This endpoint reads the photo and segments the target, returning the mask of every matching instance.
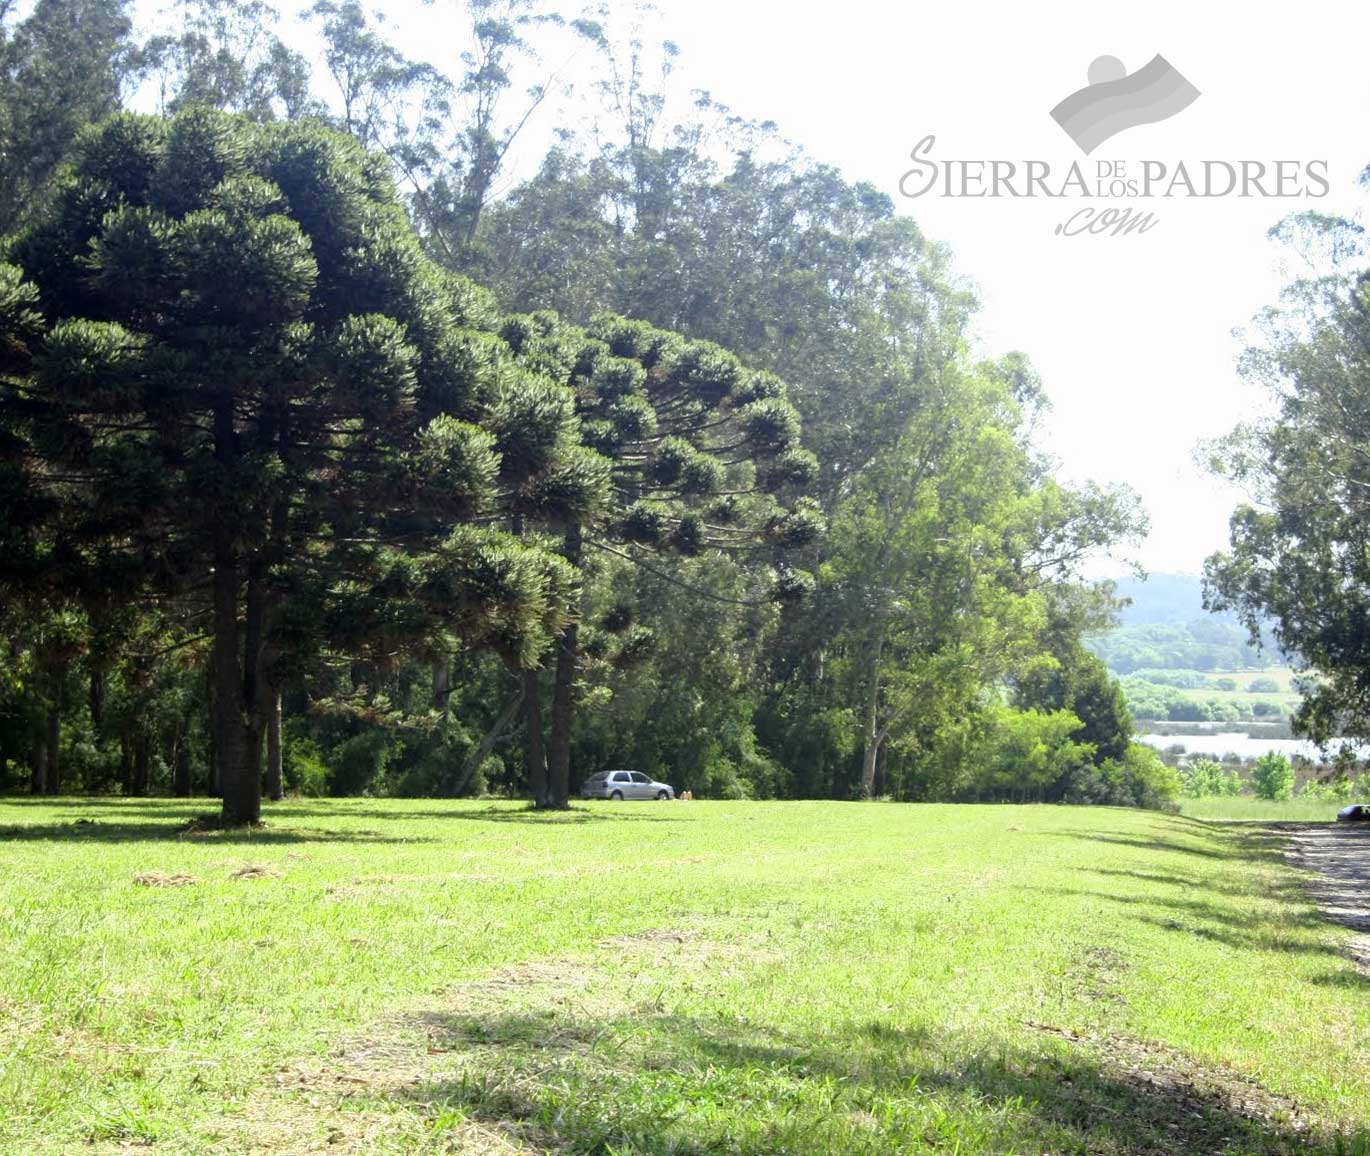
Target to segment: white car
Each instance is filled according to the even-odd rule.
[[[582,786],[580,794],[582,799],[610,799],[618,801],[629,799],[645,799],[668,800],[675,798],[671,785],[655,781],[642,772],[621,770],[599,772],[587,779]]]

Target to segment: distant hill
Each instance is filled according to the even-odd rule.
[[[1203,610],[1202,579],[1196,575],[1171,573],[1156,573],[1143,580],[1129,577],[1117,581],[1118,596],[1132,601],[1120,614],[1120,624],[1124,626],[1157,624],[1164,625],[1185,625],[1198,620],[1211,620],[1239,626],[1236,616],[1228,612],[1214,614]]]
[[[1129,578],[1118,580],[1118,595],[1131,601],[1121,612],[1119,628],[1087,640],[1091,649],[1117,674],[1127,674],[1140,669],[1209,671],[1263,670],[1283,662],[1283,657],[1269,644],[1264,651],[1249,645],[1247,632],[1232,613],[1210,613],[1203,609],[1202,581],[1196,574],[1152,574],[1145,580]]]

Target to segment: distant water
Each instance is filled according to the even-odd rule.
[[[1136,736],[1139,741],[1163,751],[1173,747],[1182,747],[1186,754],[1220,758],[1225,755],[1235,755],[1243,759],[1254,759],[1272,751],[1290,757],[1301,756],[1315,762],[1321,762],[1323,757],[1315,744],[1306,740],[1282,738],[1253,738],[1243,732],[1211,734],[1162,735],[1148,734]],[[1356,748],[1359,758],[1370,758],[1370,749],[1363,745]],[[1328,757],[1334,756],[1338,748],[1335,742],[1328,749]]]

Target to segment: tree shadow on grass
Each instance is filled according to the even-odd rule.
[[[1215,827],[1204,824],[1201,829],[1177,826],[1171,827],[1182,839],[1163,836],[1148,837],[1133,831],[1062,831],[1050,833],[1057,837],[1129,847],[1147,851],[1157,851],[1209,861],[1282,863],[1284,842],[1282,835],[1265,827],[1236,829]]]
[[[52,798],[26,796],[0,799],[0,816],[12,807],[20,816],[24,811],[53,809],[81,815],[69,822],[0,823],[0,840],[82,840],[113,842],[143,839],[200,838],[219,841],[264,843],[338,841],[382,843],[434,842],[432,837],[391,834],[381,831],[283,825],[293,820],[379,820],[391,826],[410,820],[429,819],[554,827],[602,822],[684,822],[688,817],[681,811],[648,806],[598,809],[576,808],[560,811],[539,811],[532,808],[487,807],[479,810],[457,809],[385,810],[374,807],[336,806],[333,802],[290,801],[264,804],[262,827],[215,831],[207,821],[201,831],[185,829],[196,819],[213,820],[204,810],[217,800],[155,799],[118,797]]]
[[[570,825],[604,821],[625,822],[687,822],[687,816],[677,810],[667,813],[644,802],[642,809],[615,809],[593,810],[578,808],[556,811],[540,811],[533,808],[487,808],[479,810],[436,809],[391,811],[349,808],[342,810],[297,803],[273,804],[264,814],[293,817],[355,817],[394,820],[422,818],[444,820],[507,823],[521,823],[544,826]]]
[[[1338,946],[1324,940],[1329,921],[1304,905],[1295,907],[1292,895],[1274,911],[1264,908],[1256,910],[1236,903],[1236,896],[1207,899],[1190,890],[1185,897],[1158,895],[1127,895],[1085,888],[1054,887],[1037,889],[1055,895],[1105,901],[1130,909],[1139,922],[1187,936],[1220,943],[1233,949],[1298,954],[1336,958],[1342,954]]]
[[[650,1006],[597,1017],[557,1010],[537,1014],[431,1015],[424,1019],[433,1048],[468,1056],[458,1078],[420,1081],[392,1093],[439,1113],[453,1109],[491,1125],[526,1131],[540,1144],[571,1153],[633,1152],[639,1156],[699,1156],[724,1152],[750,1156],[781,1152],[864,1153],[934,1150],[979,1152],[1032,1151],[1155,1156],[1219,1154],[1370,1153],[1370,1133],[1337,1133],[1311,1119],[1294,1103],[1229,1070],[1206,1068],[1171,1050],[1121,1037],[1089,1042],[1054,1028],[1041,1028],[1026,1043],[874,1022],[826,1029],[820,1038],[806,1038],[732,1020],[653,1014]]]
[[[1252,887],[1236,885],[1199,874],[1177,870],[1170,872],[1091,867],[1083,869],[1090,874],[1123,881],[1123,886],[1133,882],[1170,886],[1189,892],[1200,892],[1249,899],[1254,893]],[[1299,880],[1291,879],[1275,883],[1263,882],[1259,893],[1264,897],[1287,901],[1302,902],[1306,894]]]
[[[66,823],[31,823],[0,825],[0,843],[53,841],[104,844],[131,842],[188,842],[195,843],[271,845],[336,842],[376,844],[405,844],[434,842],[431,838],[391,836],[368,830],[343,830],[308,827],[282,827],[267,825],[256,828],[215,829],[207,827],[189,828],[184,820],[175,823],[114,821],[104,818],[82,818]]]

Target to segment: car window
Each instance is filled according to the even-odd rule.
[[[631,775],[627,772],[618,772],[613,775],[613,781],[622,783],[625,782],[631,782]]]
[[[632,780],[637,783],[642,784],[646,784],[652,781],[646,774],[638,772],[632,772]]]

